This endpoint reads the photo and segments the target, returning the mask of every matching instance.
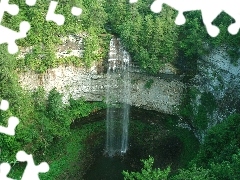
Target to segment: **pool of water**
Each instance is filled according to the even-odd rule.
[[[123,170],[131,172],[139,172],[143,166],[143,163],[139,159],[148,159],[149,155],[155,158],[153,168],[159,168],[164,169],[170,165],[172,173],[176,172],[178,168],[185,164],[182,158],[188,159],[189,155],[189,150],[193,149],[184,142],[195,142],[195,139],[192,133],[183,133],[174,129],[168,129],[168,126],[166,125],[167,117],[166,115],[152,111],[148,111],[132,107],[131,114],[129,141],[129,148],[127,152],[124,156],[119,156],[109,157],[104,154],[105,145],[105,141],[99,145],[97,149],[93,150],[93,159],[90,159],[90,167],[83,170],[85,174],[81,180],[123,180],[124,178],[123,173],[122,175]],[[95,114],[79,121],[82,124],[75,124],[76,127],[95,121],[105,118],[106,112],[100,111]],[[179,133],[184,137],[184,141],[180,138]],[[190,154],[194,152],[191,150]]]
[[[130,165],[127,163],[123,157],[109,157],[102,155],[97,158],[95,162],[87,172],[84,178],[84,180],[123,180],[122,170],[130,170],[132,169]]]

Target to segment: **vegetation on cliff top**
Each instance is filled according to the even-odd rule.
[[[55,13],[63,14],[65,17],[65,24],[61,26],[57,26],[54,22],[45,20],[49,4],[44,1],[38,1],[34,7],[29,8],[25,3],[14,0],[10,0],[10,2],[18,4],[20,8],[20,13],[16,16],[4,15],[3,24],[10,28],[18,31],[19,24],[22,20],[26,20],[30,22],[31,28],[26,38],[17,41],[18,45],[25,47],[34,46],[33,53],[25,58],[25,60],[19,61],[19,67],[27,67],[38,72],[44,72],[49,68],[55,67],[61,64],[72,64],[76,66],[81,66],[83,65],[90,66],[93,61],[106,59],[107,55],[110,36],[102,36],[102,34],[115,34],[121,38],[125,47],[130,53],[133,60],[139,63],[140,67],[150,73],[155,74],[164,63],[170,62],[175,64],[183,71],[192,74],[196,72],[196,60],[208,53],[211,49],[225,45],[229,54],[232,58],[232,62],[236,62],[237,57],[239,57],[239,43],[240,38],[239,33],[234,36],[228,33],[227,28],[233,21],[231,17],[223,13],[216,18],[213,23],[220,27],[221,31],[217,38],[213,38],[208,35],[205,27],[203,24],[200,12],[196,11],[185,13],[187,21],[183,26],[176,26],[174,21],[178,12],[165,4],[162,11],[159,15],[151,12],[150,7],[152,0],[144,1],[140,0],[136,3],[132,4],[125,0],[97,0],[97,1],[83,0],[77,1],[73,0],[65,1],[59,0]],[[60,37],[72,34],[80,34],[84,32],[88,34],[84,39],[84,53],[82,58],[56,59],[55,54],[57,47],[61,42]],[[70,12],[72,6],[77,6],[82,8],[82,14],[78,17],[73,16]],[[44,52],[44,56],[39,56],[39,54]]]

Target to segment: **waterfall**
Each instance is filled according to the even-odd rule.
[[[122,154],[127,152],[128,146],[128,128],[129,124],[130,96],[130,82],[129,67],[130,57],[128,53],[124,49],[120,42],[120,40],[116,38],[112,38],[110,42],[110,49],[108,62],[107,81],[106,101],[107,105],[106,126],[107,135],[106,140],[106,152],[109,156],[113,156],[117,154]]]

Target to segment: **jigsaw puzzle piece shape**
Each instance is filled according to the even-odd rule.
[[[26,0],[26,4],[29,6],[34,6],[35,5],[37,0]]]
[[[82,9],[77,7],[72,7],[71,10],[72,15],[77,16],[81,15],[82,11]]]
[[[6,100],[2,100],[0,106],[0,110],[6,111],[7,109],[8,111],[9,106],[9,102]]]
[[[239,31],[240,26],[239,22],[235,22],[237,23],[232,23],[234,24],[229,25],[228,30],[229,33],[233,35],[236,35]]]
[[[160,13],[162,11],[162,7],[163,3],[160,1],[156,0],[151,4],[150,8],[152,12],[156,13]]]
[[[176,18],[175,23],[178,25],[183,25],[186,21],[185,16],[182,14],[185,12],[196,10],[201,10],[204,4],[203,1],[207,1],[205,0],[200,0],[202,1],[196,0],[181,0],[183,1],[175,0],[156,0],[151,4],[150,8],[152,12],[156,13],[160,13],[162,11],[162,7],[164,3],[165,4],[178,11],[178,14]]]
[[[55,12],[58,2],[54,1],[51,1],[50,3],[46,17],[46,20],[49,21],[54,21],[58,26],[59,24],[59,26],[64,24],[65,18],[63,15],[59,14],[55,14]]]
[[[19,119],[17,117],[13,117],[13,116],[9,118],[8,121],[8,127],[6,127],[0,126],[0,133],[3,133],[7,135],[11,135],[11,136],[15,135],[15,131],[16,127],[19,123]]]
[[[162,7],[164,3],[164,1],[160,0],[156,0],[151,4],[150,8],[152,12],[156,13],[160,13],[162,11]],[[176,18],[175,22],[177,25],[181,25],[185,23],[186,20],[183,14],[183,12],[179,12]]]
[[[27,33],[30,29],[30,24],[26,21],[24,21],[20,23],[20,31],[18,32],[12,30],[8,28],[1,25],[0,26],[0,33],[1,31],[0,40],[0,44],[7,43],[8,43],[8,50],[10,54],[14,54],[18,52],[18,47],[15,42],[18,39],[25,38],[27,35]]]
[[[137,0],[131,0],[128,2],[133,3],[135,3],[139,1]]]
[[[14,180],[14,179],[7,177],[7,176],[10,171],[11,167],[9,163],[4,163],[0,164],[0,180]]]
[[[21,162],[27,162],[27,165],[22,176],[22,179],[20,180],[40,180],[38,174],[40,173],[44,173],[49,171],[49,165],[45,162],[43,162],[36,166],[34,163],[34,162],[33,158],[31,154],[28,154],[24,151],[19,151],[16,155],[17,160]]]
[[[221,10],[217,8],[215,8],[217,9],[211,8],[206,7],[201,10],[201,11],[203,22],[209,35],[213,37],[215,37],[220,33],[220,29],[216,26],[212,24],[212,23],[217,16],[221,13]]]
[[[221,5],[216,5],[216,1],[212,1],[202,0],[201,1],[197,0],[181,0],[183,1],[175,0],[155,0],[151,5],[151,9],[154,13],[158,13],[161,12],[163,4],[166,4],[171,7],[178,11],[178,14],[175,20],[175,24],[179,25],[183,25],[186,21],[185,17],[183,13],[186,12],[200,10],[202,15],[204,25],[206,26],[207,31],[210,36],[215,37],[219,34],[220,31],[219,28],[212,24],[212,23],[217,16],[222,12],[222,8]],[[229,28],[232,29],[234,28]]]
[[[234,5],[236,5],[235,7],[232,7],[228,4],[227,4],[225,9],[224,10],[227,14],[231,16],[235,21],[235,22],[230,25],[229,24],[228,31],[229,33],[233,35],[236,35],[238,33],[240,26],[240,13],[239,6],[240,8],[240,3],[239,1],[237,5],[236,2]]]
[[[15,4],[9,4],[9,0],[1,0],[0,7],[0,23],[2,20],[3,16],[5,12],[7,12],[12,15],[13,15],[13,16],[18,14],[19,12],[19,7]]]

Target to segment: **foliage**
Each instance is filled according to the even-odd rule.
[[[6,49],[6,46],[2,46],[0,50],[0,67],[1,65],[0,76],[1,80],[0,83],[1,99],[9,100],[10,106],[9,110],[0,112],[0,117],[1,125],[6,126],[8,118],[13,115],[19,118],[20,122],[16,129],[16,135],[12,137],[2,134],[0,135],[1,151],[1,161],[15,163],[15,156],[16,152],[23,149],[27,152],[31,152],[37,156],[41,157],[53,141],[68,136],[70,132],[70,124],[77,118],[90,114],[91,112],[104,107],[103,103],[89,103],[81,100],[81,103],[74,103],[79,101],[71,99],[71,105],[67,106],[62,103],[62,95],[56,91],[56,89],[51,90],[47,97],[45,91],[41,88],[32,93],[26,92],[22,89],[18,83],[17,75],[14,70],[16,65],[15,57],[9,54]]]
[[[220,163],[212,163],[211,166],[212,173],[218,178],[216,179],[236,180],[238,180],[240,177],[239,169],[240,167],[240,149],[238,149],[238,151],[234,154],[232,156],[230,160],[228,161],[224,161]]]
[[[174,23],[171,18],[175,16],[175,12],[169,8],[165,7],[161,15],[157,15],[151,12],[149,8],[151,1],[139,1],[135,4],[131,4],[124,0],[119,0],[115,1],[111,1],[108,5],[107,9],[109,20],[108,24],[110,28],[112,33],[117,34],[121,39],[124,45],[129,52],[133,60],[138,61],[141,67],[146,70],[150,73],[157,73],[162,64],[173,61],[176,56],[176,52],[175,45],[177,41],[177,29]]]
[[[239,167],[240,169],[240,147],[239,140],[240,130],[239,126],[240,116],[238,113],[233,115],[229,116],[226,120],[209,130],[205,138],[204,144],[200,145],[200,150],[194,160],[189,163],[189,168],[183,169],[179,169],[179,172],[170,176],[169,179],[174,180],[186,180],[184,179],[199,180],[209,179],[215,180],[217,179],[236,180],[240,178]],[[124,172],[124,175],[130,179],[140,179],[143,175],[140,173],[132,173]],[[148,173],[150,174],[156,171],[152,169]],[[146,175],[144,179],[152,179],[147,177]],[[162,172],[157,172],[160,174]]]
[[[174,138],[174,136],[178,138],[179,138],[182,143],[181,157],[180,158],[178,161],[179,167],[183,167],[181,168],[187,167],[190,161],[195,158],[196,154],[199,150],[200,144],[198,140],[194,135],[194,133],[190,130],[186,128],[180,127],[177,125],[179,122],[179,117],[173,118],[175,117],[168,117],[166,121],[167,129],[171,130],[170,131],[170,133]]]
[[[226,47],[226,49],[231,58],[233,64],[239,56],[239,33],[233,37],[227,30],[227,28],[233,20],[231,17],[224,13],[222,13],[212,22],[220,28],[220,33],[215,39],[209,36],[204,25],[200,11],[193,11],[184,14],[187,20],[185,24],[181,26],[176,26],[174,20],[176,17],[176,11],[168,6],[164,5],[161,14],[155,14],[150,11],[149,7],[152,1],[138,1],[138,3],[130,4],[123,0],[116,1],[110,1],[106,9],[108,16],[107,28],[110,29],[110,32],[118,35],[122,40],[124,45],[130,53],[133,60],[139,62],[141,67],[151,73],[157,73],[162,64],[169,62],[174,63],[180,70],[188,75],[194,75],[197,71],[197,60],[201,60],[202,57],[210,53],[213,48]]]
[[[193,12],[188,12],[184,14],[186,18],[186,23],[178,28],[179,35],[178,40],[179,43],[177,47],[178,51],[177,63],[176,65],[184,72],[192,77],[193,75],[197,73],[197,60],[201,60],[205,56],[209,54],[213,49],[225,48],[227,52],[230,57],[231,62],[236,64],[236,60],[240,57],[239,50],[239,46],[240,32],[236,35],[232,35],[228,32],[227,27],[235,21],[225,13],[221,13],[212,23],[220,28],[220,33],[217,37],[213,38],[208,35],[205,25],[203,24],[203,20],[200,11],[191,11]]]
[[[210,169],[209,171],[209,169],[204,169],[201,167],[199,168],[195,166],[197,165],[193,165],[191,168],[187,169],[181,169],[179,170],[179,174],[176,175],[171,178],[171,180],[207,180],[205,179],[210,180],[216,180],[216,179],[213,174],[212,176]]]
[[[69,111],[69,113],[68,113],[72,120],[73,119],[79,119],[79,118],[88,116],[91,112],[95,112],[102,109],[106,108],[106,104],[102,102],[96,102],[90,103],[92,102],[87,102],[82,98],[78,98],[80,99],[75,100],[72,98],[69,99],[70,106],[68,107]]]
[[[64,137],[68,137],[70,133],[70,126],[73,121],[78,118],[88,116],[92,112],[102,108],[104,108],[104,103],[98,102],[100,103],[93,103],[87,102],[82,99],[75,100],[71,98],[69,100],[69,105],[63,104],[62,99],[62,95],[55,88],[51,90],[46,98],[44,98],[44,94],[47,94],[42,89],[38,89],[33,95],[33,97],[35,104],[36,125],[41,129],[39,129],[41,136],[41,141],[43,142],[38,142],[38,144],[45,148],[50,145],[53,141]]]
[[[98,134],[98,137],[103,136],[102,133],[104,129],[104,121],[100,122],[97,122],[85,125],[80,128],[75,129],[71,131],[71,136],[61,138],[61,141],[55,142],[53,143],[55,144],[46,150],[43,160],[48,162],[50,167],[49,172],[45,173],[40,173],[39,176],[41,180],[46,180],[63,179],[70,178],[77,173],[77,178],[81,178],[84,173],[84,170],[88,167],[88,163],[91,162],[91,153],[89,150],[89,144],[84,141],[93,134]],[[19,164],[12,167],[9,177],[17,179],[21,179],[20,178],[25,167]],[[94,139],[95,145],[91,146],[92,150],[93,149],[98,146],[102,139],[103,138],[99,138],[95,140]],[[34,161],[38,160],[40,162],[35,155]]]
[[[240,56],[239,49],[239,43],[238,43],[240,39],[240,33],[239,33],[236,35],[231,35],[228,31],[227,29],[229,25],[233,23],[235,20],[231,17],[225,13],[223,11],[213,22],[213,24],[216,24],[220,29],[220,34],[218,37],[214,38],[209,38],[209,45],[213,47],[213,48],[220,47],[225,47],[228,54],[230,57],[231,62],[236,65],[237,65],[236,63]]]
[[[102,60],[107,55],[105,50],[100,52],[100,45],[104,46],[109,43],[107,40],[99,35],[105,33],[104,25],[107,17],[103,7],[105,2],[102,0],[95,1],[83,0],[79,1],[71,0],[65,1],[59,0],[55,13],[64,15],[65,19],[65,25],[59,26],[52,21],[46,21],[45,17],[47,13],[50,1],[37,1],[36,5],[30,8],[23,2],[15,0],[10,0],[10,2],[19,5],[20,11],[17,16],[11,16],[5,13],[3,21],[3,25],[19,32],[19,23],[24,20],[29,22],[31,26],[26,38],[22,39],[16,41],[19,46],[24,47],[31,47],[32,49],[25,58],[18,61],[18,68],[24,70],[27,68],[39,73],[43,73],[50,68],[56,67],[62,64],[72,64],[76,66],[91,65],[92,62],[96,60]],[[65,58],[57,58],[55,55],[57,48],[61,43],[60,38],[71,34],[78,35],[86,32],[91,35],[83,39],[86,49],[85,55],[81,58],[78,58],[76,63],[76,57],[69,58],[67,62]],[[80,17],[76,17],[71,14],[71,8],[74,6],[79,6],[82,10]],[[97,16],[100,19],[96,19]],[[96,54],[93,56],[90,54]]]
[[[82,154],[86,149],[84,143],[78,142],[79,146],[76,147],[76,141],[70,141],[69,138],[73,140],[74,137],[83,141],[87,138],[90,133],[96,132],[101,129],[96,130],[96,128],[103,127],[98,125],[91,124],[85,132],[84,128],[77,132],[81,134],[77,137],[73,136],[74,132],[70,128],[71,123],[77,118],[88,116],[91,112],[96,111],[102,108],[105,108],[105,104],[101,102],[91,103],[87,102],[82,99],[75,100],[71,98],[69,106],[62,103],[62,95],[54,89],[49,92],[48,96],[46,96],[46,92],[41,88],[35,91],[32,95],[32,102],[34,107],[34,111],[32,117],[34,119],[20,119],[21,121],[19,127],[24,120],[25,124],[17,132],[15,136],[11,137],[5,135],[1,135],[0,138],[2,152],[1,161],[16,163],[15,158],[16,152],[23,149],[28,152],[34,154],[36,162],[46,161],[46,157],[49,161],[55,158],[54,165],[50,167],[56,170],[56,172],[51,172],[47,177],[62,174],[58,170],[64,167],[65,169],[64,163],[66,160],[62,159],[58,161],[56,156],[52,154],[48,156],[45,155],[51,153],[49,150],[53,150],[51,146],[58,144],[58,147],[63,146],[61,150],[65,149],[66,142],[71,143],[71,147],[68,148],[69,153],[74,150],[70,148],[75,148],[75,153],[79,154],[79,150],[82,150]],[[16,169],[11,172],[12,176],[16,177],[19,172],[22,168],[21,164],[16,164]],[[69,160],[66,162],[73,163],[77,159]],[[54,150],[54,153],[59,152]],[[81,164],[85,167],[87,165]],[[66,158],[65,153],[64,156]]]
[[[226,120],[212,128],[208,132],[205,138],[204,142],[201,146],[196,158],[189,164],[193,167],[194,166],[201,169],[209,173],[206,173],[212,176],[210,177],[214,177],[217,179],[224,179],[228,180],[235,179],[239,179],[240,175],[239,170],[240,164],[240,160],[239,156],[240,148],[239,140],[240,130],[239,126],[240,114],[236,114],[229,116]],[[180,172],[180,174],[187,174],[192,170],[185,170]]]
[[[141,171],[142,172],[133,172],[123,171],[124,179],[125,180],[144,180],[159,179],[166,180],[168,178],[170,171],[170,167],[164,170],[160,170],[160,168],[154,169],[153,168],[154,158],[150,156],[149,155],[149,159],[144,160],[140,160],[142,161],[144,165]]]
[[[70,125],[74,119],[86,116],[92,112],[105,107],[100,103],[89,103],[81,99],[75,100],[71,98],[69,105],[64,105],[61,100],[62,95],[53,89],[46,98],[43,89],[39,89],[31,95],[20,88],[15,70],[28,68],[39,73],[45,72],[49,68],[57,67],[61,64],[72,64],[76,66],[89,65],[94,61],[103,59],[107,54],[109,39],[106,31],[120,37],[125,47],[130,53],[133,60],[138,62],[143,69],[150,73],[157,73],[162,64],[169,62],[175,63],[184,72],[193,75],[197,72],[197,61],[209,53],[212,49],[225,47],[234,64],[239,57],[239,33],[234,36],[229,34],[226,27],[234,20],[227,15],[223,13],[212,23],[220,27],[221,33],[215,39],[208,36],[199,11],[186,13],[187,24],[177,27],[174,22],[177,12],[165,5],[161,14],[155,14],[150,11],[149,6],[152,1],[148,0],[132,4],[125,0],[109,1],[102,0],[94,1],[87,0],[73,1],[60,1],[55,12],[64,15],[66,20],[64,26],[58,26],[53,22],[46,22],[45,18],[49,4],[44,1],[38,1],[36,6],[29,8],[24,1],[9,0],[20,6],[20,13],[16,16],[11,16],[6,13],[2,24],[14,30],[19,31],[19,23],[23,20],[29,21],[32,27],[26,38],[17,41],[18,45],[24,47],[33,47],[32,51],[23,59],[18,60],[7,52],[6,46],[0,46],[0,90],[1,98],[10,101],[10,109],[5,112],[0,112],[1,125],[6,125],[8,117],[12,115],[17,116],[20,120],[15,136],[11,137],[1,134],[0,138],[1,150],[1,161],[15,163],[15,154],[21,148],[38,156],[40,161],[43,155],[51,145],[61,139],[68,139],[70,134]],[[215,179],[239,179],[240,157],[239,153],[240,149],[239,138],[240,131],[239,124],[239,115],[235,114],[209,131],[198,155],[190,169],[181,170],[173,179]],[[196,99],[198,92],[189,90],[179,114],[196,130],[205,130],[211,119],[211,115],[216,106],[216,101],[211,93],[202,93],[200,100],[200,105],[193,104],[192,99]],[[68,58],[56,59],[55,54],[57,47],[61,43],[59,37],[79,33],[87,34],[84,40],[84,53],[83,58]],[[143,161],[144,167],[141,172],[124,172],[125,178],[131,179],[135,178],[142,179],[157,178],[167,179],[170,169],[162,170],[153,168],[153,157]],[[79,18],[71,15],[71,7],[77,5],[83,9],[83,13]],[[66,159],[56,160],[54,167],[62,167]],[[78,148],[71,144],[69,151],[73,149],[76,153]],[[90,127],[88,131],[93,132],[95,128]],[[153,83],[149,82],[145,85],[148,87]],[[83,133],[80,138],[86,138]]]
[[[56,143],[54,147],[48,150],[46,154],[47,159],[49,159],[51,168],[49,172],[41,175],[41,179],[45,180],[52,179],[63,179],[70,178],[75,179],[71,176],[75,176],[77,171],[77,178],[81,179],[86,169],[91,161],[91,149],[93,149],[99,145],[99,142],[102,142],[103,139],[99,137],[104,137],[102,133],[103,133],[104,129],[104,121],[100,122],[97,122],[85,125],[80,128],[75,129],[71,131],[71,136],[64,138],[60,141]],[[93,140],[95,144],[87,144],[86,139],[94,134],[98,134],[97,139]]]
[[[177,12],[169,6],[164,5],[161,13],[158,14],[152,13],[149,7],[153,0],[144,1],[140,0],[136,3],[132,4],[124,0],[109,0],[111,1],[101,0],[94,1],[86,0],[82,0],[78,1],[72,0],[65,1],[59,0],[57,5],[56,12],[65,16],[65,25],[59,26],[52,21],[46,22],[45,18],[48,8],[50,2],[38,1],[35,6],[30,8],[23,2],[15,0],[10,0],[10,3],[18,4],[21,10],[17,16],[4,15],[3,25],[18,31],[19,23],[23,20],[29,21],[32,26],[26,38],[17,41],[17,44],[23,47],[33,47],[32,52],[24,59],[18,60],[18,67],[22,69],[29,68],[39,73],[45,72],[49,68],[56,67],[62,64],[72,64],[76,66],[81,66],[86,65],[88,68],[95,60],[101,60],[107,57],[109,38],[104,37],[109,33],[114,34],[120,37],[125,47],[129,52],[133,60],[139,63],[141,68],[150,73],[156,74],[161,66],[168,62],[174,63],[181,71],[193,76],[197,71],[197,60],[210,53],[213,48],[225,47],[231,58],[232,63],[235,63],[239,56],[239,33],[234,36],[228,33],[227,28],[233,19],[225,13],[220,14],[213,23],[220,27],[220,33],[217,38],[213,38],[208,35],[201,16],[200,11],[196,11],[185,13],[187,21],[183,26],[176,26],[174,22]],[[83,37],[84,49],[83,57],[79,58],[69,58],[67,61],[63,58],[58,59],[54,56],[58,46],[61,44],[60,37],[66,36],[72,34],[87,34]],[[82,8],[82,13],[80,17],[76,17],[71,14],[71,7],[76,5]]]
[[[238,152],[238,150],[240,147],[240,143],[238,140],[240,137],[240,126],[239,124],[240,120],[240,116],[239,114],[236,114],[229,116],[226,120],[221,123],[210,129],[201,148],[200,152],[198,155],[197,162],[202,165],[206,165],[210,163],[220,163],[223,161],[231,161],[232,159],[232,155]]]
[[[98,59],[99,58],[98,56],[100,55],[98,51],[100,50],[99,40],[100,42],[100,40],[92,28],[89,28],[87,37],[85,38],[84,43],[84,52],[83,57],[86,65],[89,67],[91,66],[91,62],[92,62]]]
[[[151,79],[149,80],[148,80],[144,86],[146,89],[150,89],[152,85],[154,82],[154,81],[155,80]]]
[[[72,121],[72,120],[66,112],[66,108],[64,108],[62,101],[62,96],[56,89],[52,89],[49,93],[46,106],[46,110],[45,115],[48,120],[48,122],[44,121],[44,124],[50,132],[49,133],[45,132],[49,135],[51,134],[56,137],[63,137],[67,135],[68,135],[70,129],[69,128]]]
[[[208,128],[208,123],[210,123],[212,118],[213,112],[216,108],[217,106],[215,97],[209,92],[200,93],[195,87],[191,87],[191,88],[186,89],[186,92],[184,98],[183,96],[183,101],[179,108],[179,115],[182,116],[193,129],[199,131],[206,130],[207,126]]]

